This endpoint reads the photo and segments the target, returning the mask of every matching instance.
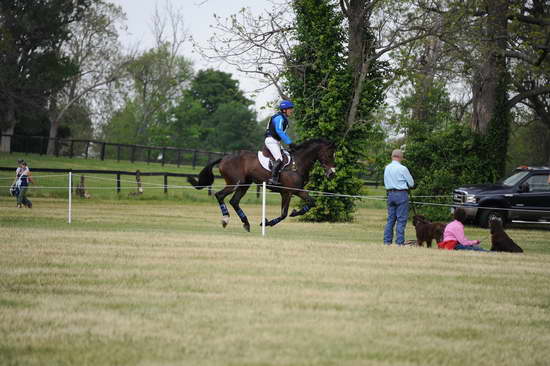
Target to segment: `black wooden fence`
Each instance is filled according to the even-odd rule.
[[[115,188],[117,193],[121,193],[121,177],[124,175],[133,176],[140,175],[141,177],[152,176],[163,176],[163,187],[164,193],[168,193],[169,186],[168,181],[168,177],[178,177],[182,178],[193,177],[197,178],[197,174],[161,172],[144,172],[138,171],[134,172],[111,170],[90,170],[68,169],[42,168],[33,168],[32,172],[62,173],[68,174],[70,171],[74,174],[97,174],[114,175],[116,176],[115,183]],[[0,171],[7,171],[15,173],[15,168],[0,167]],[[256,190],[256,194],[259,199],[260,193],[260,185],[257,185]],[[212,195],[212,188],[211,185],[208,189],[208,195]],[[215,178],[219,179],[223,178],[220,176],[215,176]],[[73,189],[75,189],[77,185],[72,184]]]
[[[126,160],[133,162],[159,163],[163,166],[167,163],[174,164],[178,166],[183,165],[201,166],[214,159],[226,155],[226,152],[217,152],[195,149],[172,147],[165,147],[125,144],[107,142],[95,140],[51,138],[43,136],[11,135],[1,135],[10,139],[11,152],[26,153],[46,154],[48,143],[50,140],[54,140],[55,146],[54,156],[74,157],[91,158],[103,160],[107,159]]]

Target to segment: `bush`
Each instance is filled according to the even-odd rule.
[[[417,137],[408,141],[406,152],[407,161],[405,162],[415,180],[416,188],[412,191],[413,201],[450,204],[452,200],[452,190],[460,185],[478,183],[486,183],[493,180],[492,170],[486,166],[487,156],[487,150],[483,138],[473,132],[466,126],[455,123],[446,128],[423,137]],[[446,206],[417,206],[417,210],[432,220],[448,220],[450,216],[450,209]],[[422,197],[414,200],[414,196],[443,196],[441,197]]]

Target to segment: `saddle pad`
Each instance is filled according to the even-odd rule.
[[[258,159],[259,161],[261,166],[268,171],[271,171],[271,169],[273,165],[271,160],[263,155],[262,151],[258,151]],[[282,154],[287,158],[283,157],[283,162],[284,160],[283,166],[281,170],[283,169],[290,164],[291,160],[291,158],[289,152],[285,150],[282,150]]]

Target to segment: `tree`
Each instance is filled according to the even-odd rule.
[[[258,150],[261,146],[265,129],[257,123],[256,117],[256,113],[238,102],[227,102],[219,105],[217,109],[213,112],[207,122],[211,128],[206,140],[207,145],[214,149],[218,149],[222,151]]]
[[[258,16],[253,15],[249,8],[242,8],[238,13],[224,19],[214,14],[215,23],[212,35],[208,42],[207,46],[203,46],[194,41],[194,47],[206,60],[222,61],[234,67],[239,71],[257,79],[264,84],[263,89],[274,85],[282,99],[288,99],[282,87],[283,81],[282,77],[285,67],[289,60],[289,53],[292,43],[294,28],[292,16],[291,1],[276,2],[271,9]]]
[[[182,93],[192,74],[190,63],[186,58],[170,52],[170,45],[166,43],[144,53],[129,65],[128,70],[131,77],[134,90],[133,100],[135,107],[135,117],[136,127],[132,137],[139,143],[147,143],[151,136],[150,130],[163,120],[158,116],[166,112],[172,105],[173,101]]]
[[[254,103],[244,96],[243,91],[239,89],[238,81],[232,78],[231,74],[211,69],[199,71],[191,82],[189,88],[184,93],[179,103],[174,109],[170,118],[172,122],[171,134],[176,143],[187,142],[186,147],[199,147],[227,151],[232,151],[242,149],[255,149],[259,147],[262,134],[264,129],[258,125],[255,113],[249,107]]]
[[[550,24],[543,0],[510,2],[505,0],[461,1],[452,1],[425,4],[432,12],[442,17],[446,30],[440,37],[449,53],[456,61],[458,67],[452,70],[455,76],[471,86],[471,99],[464,106],[471,104],[469,125],[478,135],[479,143],[484,145],[488,180],[496,180],[504,174],[511,119],[511,111],[521,104],[534,108],[542,106],[541,101],[547,99],[550,94],[550,87],[543,82],[550,73],[550,60],[548,56],[548,44],[550,44]],[[537,110],[544,116],[544,107]]]
[[[125,66],[130,57],[121,55],[121,47],[118,41],[117,25],[126,18],[121,8],[101,0],[96,0],[87,10],[80,21],[72,23],[69,27],[71,36],[61,44],[60,51],[74,63],[79,68],[77,73],[69,79],[64,88],[53,94],[49,97],[48,113],[50,124],[49,142],[47,153],[54,154],[57,131],[65,114],[77,103],[90,105],[97,104],[98,96],[106,91],[108,85],[124,77],[126,71]]]
[[[78,72],[78,67],[60,52],[60,45],[70,37],[69,25],[81,19],[91,0],[63,0],[45,1],[23,0],[7,0],[0,3],[0,129],[3,134],[12,135],[18,119],[29,109],[43,108],[48,97],[62,88],[69,79]],[[10,139],[2,137],[0,151],[10,151]]]
[[[372,129],[368,123],[357,123],[356,119],[369,119],[369,115],[382,99],[382,80],[379,64],[371,61],[368,68],[356,65],[349,49],[344,48],[348,40],[343,15],[335,4],[328,1],[298,0],[293,2],[297,44],[293,47],[285,76],[285,89],[297,106],[296,111],[297,132],[301,139],[325,137],[339,144],[336,161],[338,167],[336,177],[331,181],[327,181],[319,167],[313,170],[309,180],[308,188],[317,191],[337,192],[341,194],[358,195],[362,184],[358,178],[360,165],[358,160],[364,150],[364,144],[368,139]],[[353,199],[347,198],[319,197],[317,206],[308,213],[306,219],[317,221],[349,221],[353,218],[354,204]],[[361,70],[366,72],[359,91],[357,85]],[[355,108],[353,122],[349,123],[349,112]],[[368,29],[364,28],[362,38],[368,38]]]
[[[195,76],[191,82],[190,87],[188,91],[188,95],[196,100],[206,109],[208,113],[212,113],[222,104],[232,102],[248,107],[252,105],[253,101],[245,97],[243,92],[239,88],[239,82],[232,78],[232,74],[212,69],[200,70]]]
[[[169,7],[167,10],[168,18],[163,18],[157,10],[153,18],[153,33],[156,43],[154,47],[136,56],[126,67],[128,78],[120,83],[119,90],[123,97],[123,105],[114,113],[114,117],[103,126],[103,133],[106,139],[123,138],[122,142],[146,144],[166,141],[166,136],[161,138],[158,134],[164,134],[169,125],[168,113],[187,87],[192,77],[192,62],[180,54],[186,36],[182,31],[182,17],[180,12]],[[109,136],[113,131],[127,131],[128,135],[122,136],[117,135]]]

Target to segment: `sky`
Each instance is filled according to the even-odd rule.
[[[212,32],[210,26],[215,23],[213,16],[215,14],[224,18],[236,13],[243,7],[249,7],[254,14],[260,14],[266,9],[272,9],[272,3],[268,0],[139,0],[109,0],[113,3],[120,6],[127,15],[127,32],[121,32],[120,39],[124,46],[131,48],[136,47],[142,50],[150,49],[154,44],[151,28],[153,14],[157,5],[161,14],[165,11],[167,1],[173,7],[181,10],[184,20],[184,27],[188,34],[194,38],[200,45],[205,45]],[[277,93],[273,88],[251,96],[252,92],[261,85],[257,81],[243,74],[238,73],[235,69],[228,65],[219,63],[209,63],[193,50],[191,42],[186,42],[182,55],[192,60],[195,70],[204,69],[210,67],[232,73],[234,78],[239,80],[241,89],[245,91],[248,97],[255,100],[255,107],[260,117],[266,117],[272,109],[262,110],[260,108],[277,99]]]

